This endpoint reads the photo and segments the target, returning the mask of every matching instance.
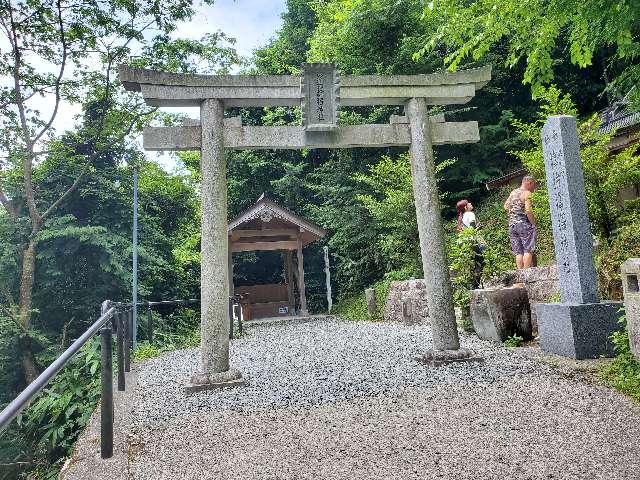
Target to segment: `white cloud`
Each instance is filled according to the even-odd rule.
[[[275,34],[282,22],[281,15],[285,9],[285,0],[217,0],[213,6],[205,5],[198,7],[196,13],[190,21],[180,23],[173,34],[174,38],[183,38],[200,39],[206,34],[220,30],[229,36],[236,39],[235,47],[239,54],[246,57],[250,56],[254,50],[265,45]],[[174,171],[177,167],[175,154],[156,154],[148,151],[147,156],[154,159],[168,171]],[[163,110],[175,113],[184,113],[193,118],[197,118],[199,113],[197,108],[167,108]]]
[[[174,38],[188,38],[199,39],[206,34],[220,30],[229,36],[236,39],[235,47],[241,56],[249,57],[255,49],[265,45],[274,36],[281,23],[281,15],[285,8],[285,0],[217,0],[213,6],[207,5],[196,5],[196,12],[191,21],[179,23],[174,34]],[[80,106],[62,102],[60,106],[54,128],[63,130],[73,125],[75,116],[80,113]],[[171,171],[176,168],[174,155],[158,155],[150,152],[146,154],[160,163],[166,170]],[[43,117],[50,115],[52,108],[52,98],[46,98],[38,102]],[[197,117],[198,109],[166,109],[169,111],[186,113],[193,117]],[[34,62],[37,68],[49,68],[43,63]],[[0,82],[4,84],[12,80],[8,77],[1,77]],[[140,144],[142,139],[136,139]],[[0,43],[0,47],[7,46]]]
[[[179,24],[173,36],[200,39],[203,35],[220,30],[237,40],[236,47],[240,55],[249,56],[253,50],[266,44],[269,39],[274,36],[276,31],[281,26],[281,15],[285,9],[285,0],[217,0],[213,6],[205,5],[200,6],[191,21]]]

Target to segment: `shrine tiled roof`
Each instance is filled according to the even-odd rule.
[[[256,202],[233,219],[228,225],[228,231],[232,231],[241,225],[255,219],[262,219],[268,223],[272,218],[276,218],[292,224],[309,232],[318,238],[322,238],[326,235],[326,231],[320,226],[301,217],[290,210],[278,204],[263,193]]]
[[[634,112],[624,111],[624,113],[615,116],[610,119],[604,120],[599,130],[603,133],[608,133],[615,130],[620,130],[635,126],[640,124],[640,112]]]

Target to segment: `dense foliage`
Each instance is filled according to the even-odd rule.
[[[623,95],[640,82],[640,3],[636,0],[623,0],[608,2],[597,0],[538,0],[523,2],[515,0],[476,0],[471,2],[459,0],[436,0],[427,4],[424,13],[425,22],[438,26],[417,56],[441,47],[443,43],[454,50],[447,50],[445,61],[453,70],[469,58],[479,60],[496,45],[505,44],[508,50],[504,62],[512,68],[527,59],[522,81],[532,85],[535,96],[542,94],[544,85],[552,82],[556,76],[558,64],[568,60],[573,64],[583,68],[600,63],[613,82],[608,86],[611,93]],[[640,91],[636,88],[630,96],[640,107]]]

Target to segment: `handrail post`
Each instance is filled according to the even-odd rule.
[[[104,300],[101,304],[101,315],[104,315],[114,304],[115,303],[109,300]]]
[[[114,419],[112,356],[112,331],[110,326],[105,326],[100,330],[101,338],[101,458],[111,458],[113,454],[113,417]]]
[[[131,315],[132,317],[131,311],[123,312],[123,322],[125,335],[124,364],[124,368],[125,372],[130,372],[131,348]]]
[[[152,313],[151,306],[150,302],[147,302],[147,308],[148,336],[148,340],[150,344],[153,342],[153,318]]]
[[[124,313],[118,312],[115,316],[116,329],[117,335],[117,355],[118,377],[117,379],[118,383],[118,391],[125,391],[126,385],[124,359],[124,328],[123,321]]]

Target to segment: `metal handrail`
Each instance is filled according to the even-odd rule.
[[[138,307],[152,306],[171,305],[177,305],[186,304],[197,303],[202,300],[197,298],[196,299],[174,300],[152,301],[138,301],[137,304]],[[126,307],[132,307],[133,303],[131,302],[114,302],[114,304],[119,306]]]
[[[79,350],[91,338],[106,324],[111,320],[116,311],[115,306],[108,310],[76,340],[12,401],[0,413],[0,432],[25,408],[29,405],[34,396],[40,392]]]
[[[100,406],[101,454],[102,458],[110,458],[113,454],[113,439],[114,408],[113,395],[112,336],[114,329],[116,334],[117,360],[117,391],[124,391],[126,386],[125,372],[130,372],[130,366],[134,331],[132,303],[107,301],[102,304],[102,315],[31,383],[11,402],[0,413],[0,434],[20,412],[28,406],[34,398],[93,336],[100,332],[101,344],[101,397]],[[151,302],[136,302],[136,305],[147,306],[149,337],[149,341],[153,341],[153,318],[151,314],[151,306],[197,303],[201,299],[188,299]],[[233,338],[233,298],[229,297],[230,317],[230,338]],[[242,333],[242,324],[239,320],[239,332]]]

